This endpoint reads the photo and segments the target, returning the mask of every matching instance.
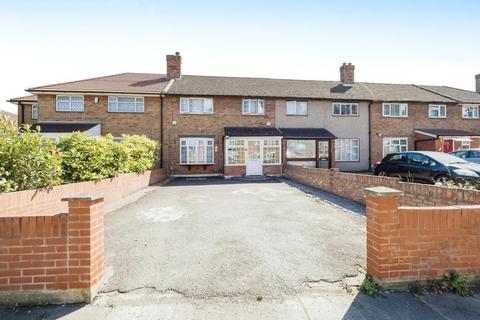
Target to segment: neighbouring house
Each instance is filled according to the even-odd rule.
[[[390,152],[421,149],[447,151],[479,145],[480,137],[480,121],[479,117],[480,93],[445,87],[355,82],[355,65],[343,64],[340,68],[340,81],[324,81],[183,75],[182,70],[182,57],[177,53],[167,56],[167,74],[128,73],[31,88],[26,91],[35,95],[9,100],[19,105],[19,123],[30,123],[40,126],[43,132],[53,137],[77,131],[86,131],[93,135],[109,133],[118,138],[123,134],[144,134],[161,142],[161,164],[172,175],[222,174],[226,176],[247,175],[280,174],[285,164],[319,167],[337,167],[345,171],[368,171],[374,163]],[[480,85],[480,76],[476,76],[477,92]]]
[[[17,114],[2,110],[0,110],[0,116],[6,116],[11,119],[15,121],[17,121],[17,118],[18,120]]]

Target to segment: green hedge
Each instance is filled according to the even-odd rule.
[[[66,137],[62,137],[58,143],[52,141],[35,130],[30,130],[27,126],[23,127],[20,135],[12,122],[3,117],[0,122],[0,192],[7,192],[38,188],[67,183],[102,179],[116,176],[121,173],[134,172],[143,172],[154,168],[157,162],[159,143],[143,136],[133,135],[134,136],[124,135],[120,143],[115,142],[112,136],[93,137],[86,134],[78,132]]]
[[[55,143],[50,140],[44,138],[34,130],[30,130],[28,126],[23,126],[21,129],[22,134],[19,134],[14,122],[5,116],[0,117],[0,192],[8,192],[45,187],[60,184],[62,171],[61,160]]]

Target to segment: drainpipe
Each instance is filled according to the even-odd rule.
[[[160,96],[160,168],[163,168],[163,134],[164,136],[163,127],[163,118],[164,100],[164,96],[162,93]]]
[[[21,124],[20,122],[19,127],[25,123],[24,115],[25,111],[24,105],[20,102],[18,102],[18,106],[21,108],[19,108],[21,111]]]
[[[371,164],[372,166],[371,147],[372,140],[371,137],[371,108],[373,101],[370,101],[368,107],[368,163],[369,171],[373,170]]]

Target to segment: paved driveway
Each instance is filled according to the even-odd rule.
[[[144,288],[152,288],[161,293],[174,292],[186,297],[201,298],[224,297],[254,298],[258,296],[274,299],[296,294],[306,283],[320,281],[333,282],[358,274],[358,265],[365,265],[365,222],[363,216],[342,209],[308,194],[286,183],[273,180],[262,183],[208,179],[175,181],[167,186],[157,188],[146,196],[133,204],[106,215],[106,283],[101,291],[107,292],[114,291],[127,292]]]

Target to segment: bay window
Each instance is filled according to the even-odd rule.
[[[214,164],[214,138],[196,138],[180,138],[180,164]]]
[[[359,139],[335,139],[335,161],[359,161]]]
[[[194,114],[213,114],[213,98],[180,98],[180,112],[185,114],[189,113]]]

